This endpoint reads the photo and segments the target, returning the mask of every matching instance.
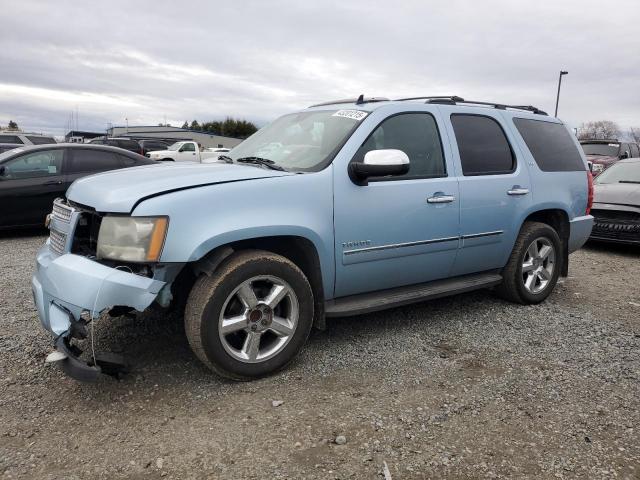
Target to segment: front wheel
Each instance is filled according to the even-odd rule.
[[[284,367],[298,354],[309,335],[313,319],[313,295],[310,285],[302,271],[288,259],[266,251],[244,251],[231,255],[211,276],[203,275],[197,280],[190,294],[185,311],[185,328],[189,342],[195,354],[211,369],[222,376],[236,380],[247,380],[267,375]]]
[[[561,270],[562,252],[560,239],[556,231],[548,225],[540,222],[526,222],[520,232],[509,260],[503,271],[503,283],[497,289],[498,293],[507,300],[524,304],[535,304],[544,301],[551,293],[556,284]]]

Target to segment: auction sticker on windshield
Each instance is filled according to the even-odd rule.
[[[356,110],[340,110],[336,112],[331,116],[338,117],[342,117],[352,119],[358,121],[360,121],[365,118],[368,114],[368,112]]]

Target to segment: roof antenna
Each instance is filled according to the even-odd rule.
[[[364,100],[364,94],[361,94],[357,99],[355,103],[356,105],[360,105],[365,103]]]

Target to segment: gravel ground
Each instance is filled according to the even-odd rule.
[[[98,322],[96,330],[98,349],[122,352],[136,362],[136,370],[123,380],[83,385],[65,377],[57,368],[42,364],[50,346],[50,338],[38,325],[29,285],[36,250],[45,238],[37,233],[0,237],[0,316],[3,326],[0,336],[0,478],[78,479],[151,478],[385,478],[401,479],[426,478],[640,478],[640,249],[590,245],[572,256],[570,275],[544,305],[523,307],[505,303],[484,291],[364,316],[330,321],[326,332],[314,331],[308,345],[293,366],[271,378],[240,384],[224,381],[207,371],[190,352],[179,319],[152,311],[135,319],[122,318]]]

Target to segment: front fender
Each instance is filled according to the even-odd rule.
[[[270,178],[256,179],[208,186],[172,192],[145,200],[138,205],[133,212],[134,216],[157,215],[169,215],[169,229],[161,257],[163,263],[197,261],[215,248],[234,242],[256,238],[279,236],[295,236],[307,239],[315,246],[319,258],[325,294],[330,297],[333,291],[334,271],[333,230],[333,199],[331,166],[321,172]]]

